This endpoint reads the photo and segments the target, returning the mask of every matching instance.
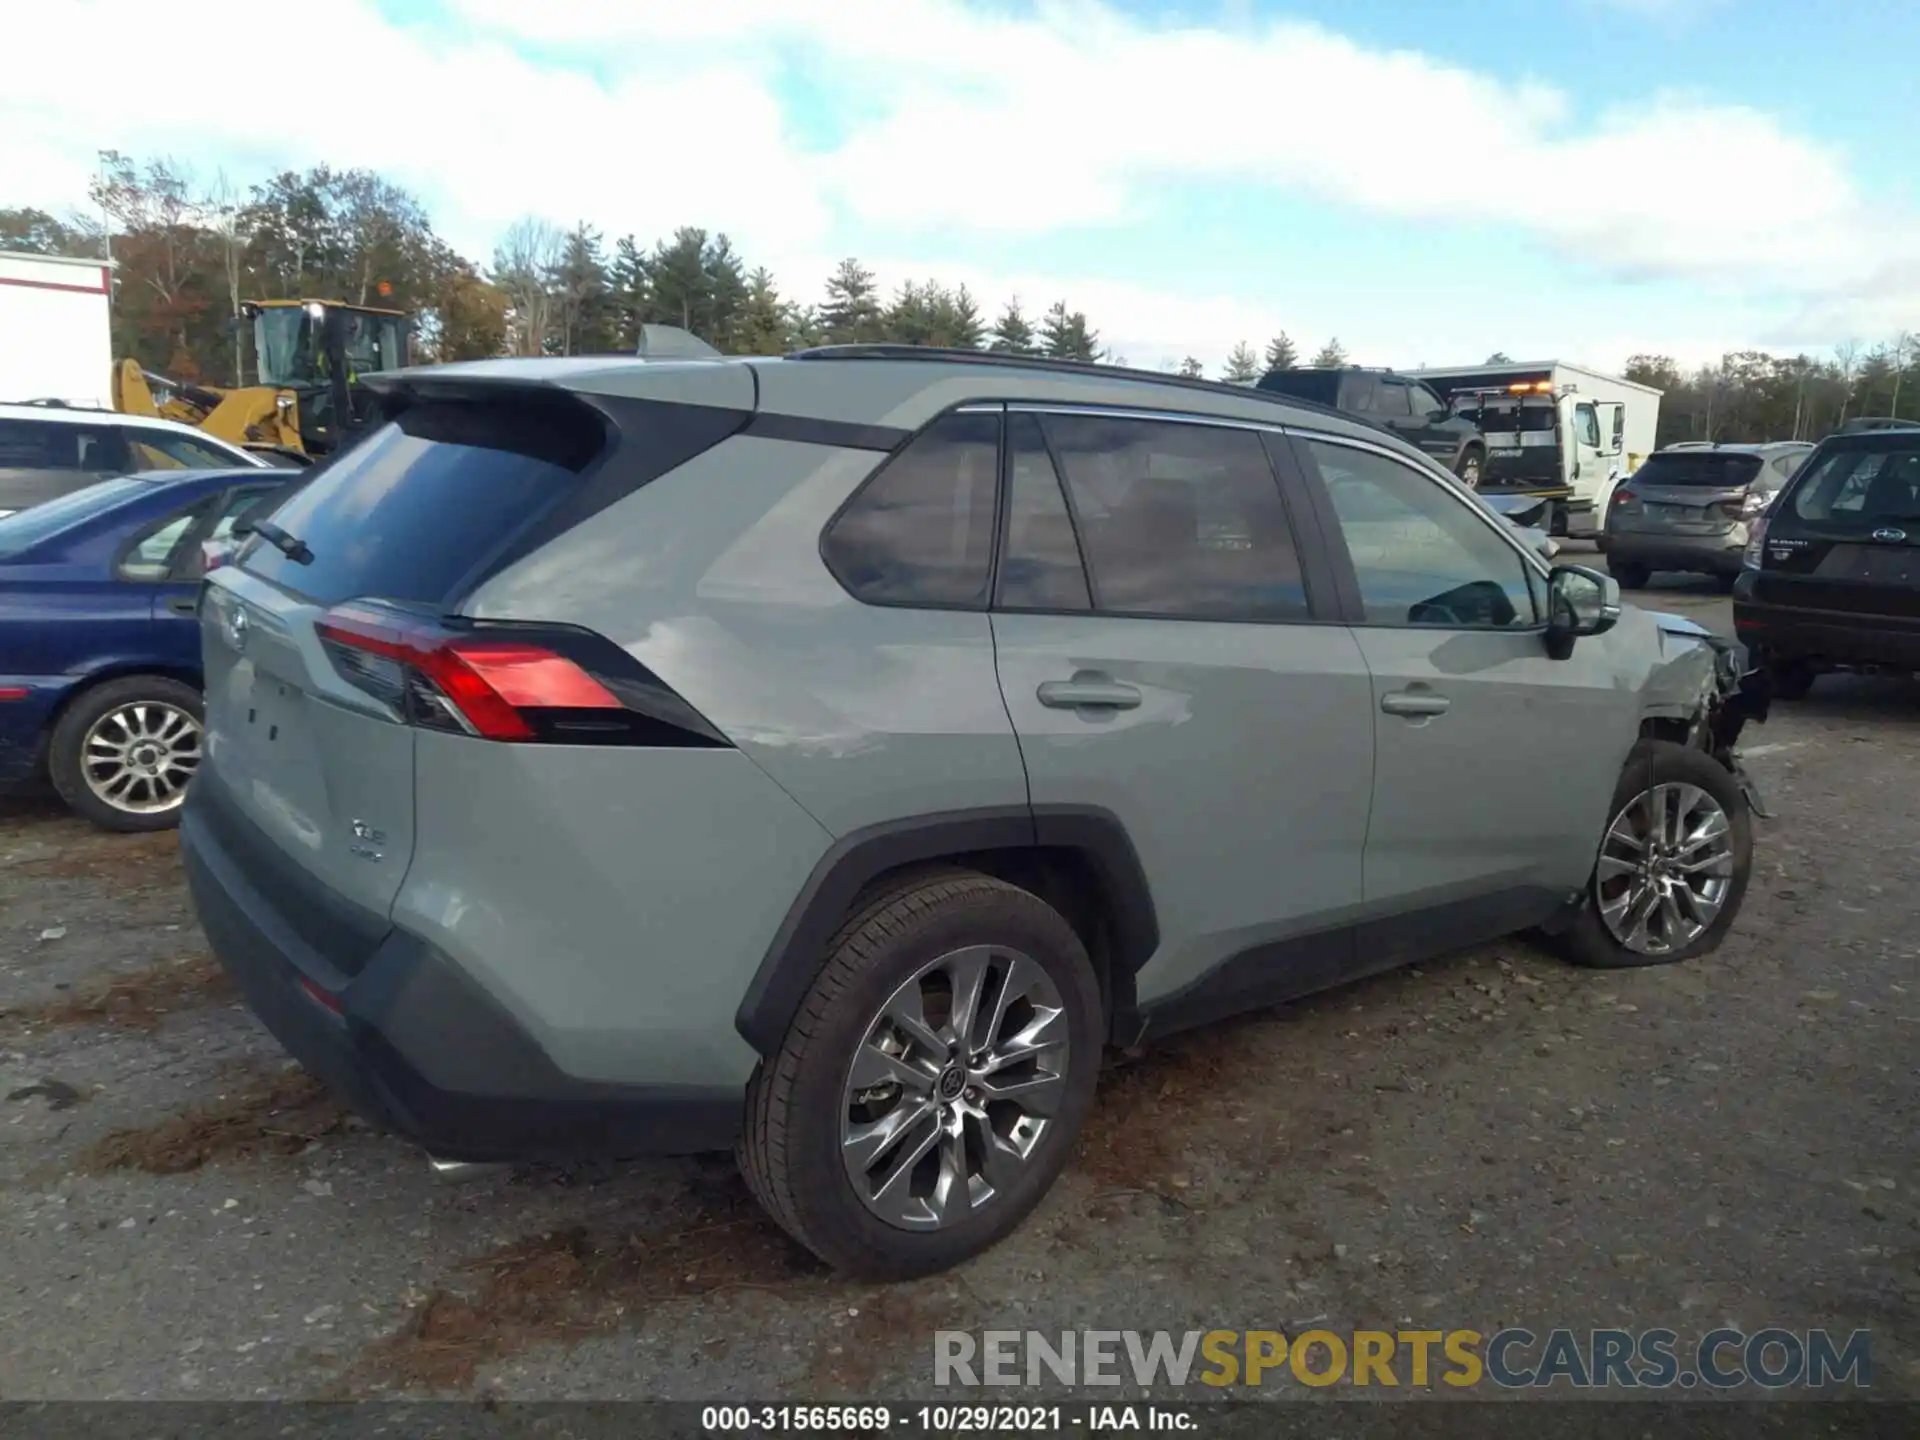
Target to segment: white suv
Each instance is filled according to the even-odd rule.
[[[103,478],[140,471],[182,469],[265,468],[269,463],[244,449],[173,421],[40,402],[28,404],[0,404],[0,517],[81,488]]]

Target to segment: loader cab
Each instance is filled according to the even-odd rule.
[[[315,456],[332,452],[378,422],[377,399],[361,382],[366,375],[401,369],[408,363],[408,317],[402,312],[330,302],[289,300],[256,302],[242,309],[253,324],[259,384],[291,392],[297,409],[298,430],[305,450]]]

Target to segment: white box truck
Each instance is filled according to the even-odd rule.
[[[111,409],[111,267],[109,262],[0,251],[0,402],[57,401],[78,408]]]
[[[1655,448],[1661,390],[1558,360],[1528,363],[1424,368],[1412,372],[1437,393],[1455,413],[1477,424],[1486,439],[1487,456],[1481,488],[1491,493],[1548,495],[1554,501],[1553,534],[1585,536],[1599,532],[1614,487],[1632,473]]]

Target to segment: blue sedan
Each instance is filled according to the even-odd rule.
[[[291,470],[156,472],[112,479],[0,518],[0,787],[48,778],[71,809],[106,830],[141,831],[172,827],[201,754],[201,658],[196,610],[208,546],[218,547],[242,515],[270,510],[306,472]]]

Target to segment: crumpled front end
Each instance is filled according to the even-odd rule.
[[[1747,724],[1766,722],[1770,698],[1764,673],[1755,667],[1746,647],[1683,616],[1650,611],[1659,631],[1663,658],[1648,690],[1648,717],[1668,721],[1677,729],[1685,726],[1685,743],[1709,752],[1739,780],[1756,815],[1768,814],[1737,756],[1736,745]]]

